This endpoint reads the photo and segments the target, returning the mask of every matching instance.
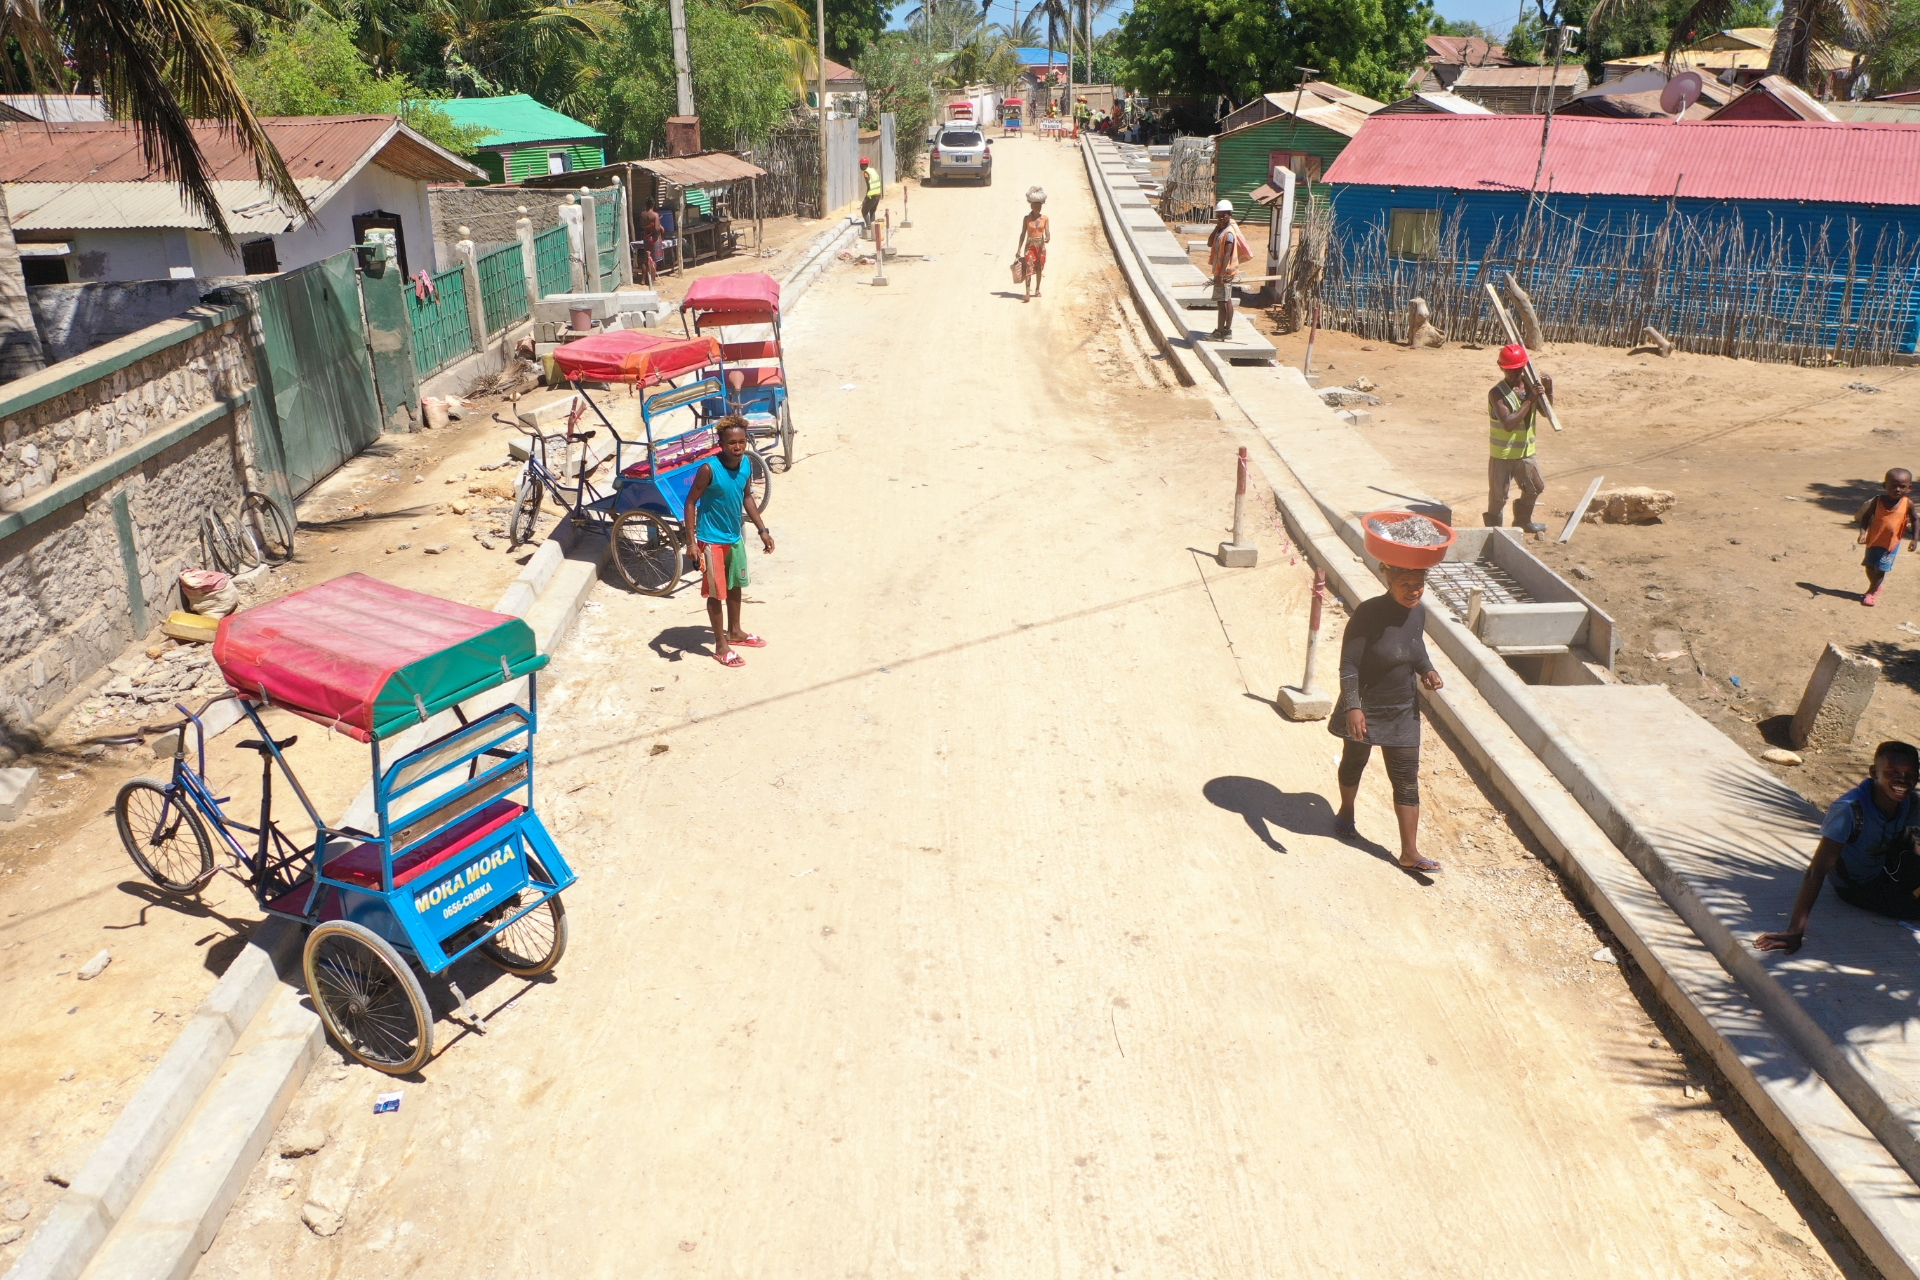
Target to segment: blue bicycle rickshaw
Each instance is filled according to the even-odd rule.
[[[680,306],[684,328],[689,335],[756,326],[770,331],[770,337],[735,335],[724,336],[720,349],[727,410],[747,418],[751,447],[771,464],[777,457],[781,472],[791,468],[795,435],[781,338],[780,289],[778,282],[764,273],[744,272],[704,278],[693,282]]]
[[[613,490],[580,506],[595,519],[610,520],[609,534],[617,570],[639,592],[665,596],[677,588],[685,572],[684,511],[698,466],[720,453],[715,422],[733,409],[722,385],[721,343],[710,336],[674,338],[634,331],[618,331],[560,346],[552,356],[586,407],[594,412],[615,444]],[[591,394],[588,383],[633,385],[637,390],[668,384],[639,401],[643,439],[623,438]],[[750,451],[756,505],[764,510],[771,490],[766,459]],[[591,439],[597,431],[577,433],[570,423],[567,441]],[[697,375],[697,380],[673,385],[672,378]],[[672,429],[656,431],[663,422]]]
[[[166,891],[196,894],[217,871],[207,826],[217,829],[232,857],[225,868],[247,881],[264,910],[307,927],[302,963],[308,992],[330,1036],[350,1057],[390,1075],[411,1073],[432,1057],[434,1017],[415,967],[437,976],[473,952],[510,974],[531,978],[550,973],[565,951],[568,930],[560,894],[577,879],[534,810],[532,742],[538,725],[534,675],[546,662],[525,621],[350,574],[221,620],[213,655],[256,738],[235,744],[260,755],[263,775],[259,826],[228,818],[206,778],[206,742],[201,716],[186,710],[169,780],[137,779],[123,786],[115,803],[119,836],[139,869]],[[284,755],[298,736],[273,739],[259,713],[271,705],[369,745],[372,777],[370,831],[324,821],[298,781]],[[299,847],[272,819],[272,779],[277,766],[317,832],[310,847]],[[464,992],[449,982],[460,1009],[484,1032]],[[188,729],[195,736],[198,767],[187,763]],[[258,837],[251,854],[234,833]]]

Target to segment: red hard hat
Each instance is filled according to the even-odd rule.
[[[1525,347],[1517,342],[1503,346],[1498,355],[1498,365],[1505,370],[1519,369],[1529,364],[1529,356]]]
[[[861,156],[859,162],[862,165],[868,165],[871,163],[869,158],[865,156]]]

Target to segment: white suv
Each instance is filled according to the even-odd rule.
[[[929,182],[959,177],[974,178],[982,185],[990,185],[992,177],[992,157],[990,143],[977,127],[964,124],[953,124],[942,129],[932,148],[929,165]]]

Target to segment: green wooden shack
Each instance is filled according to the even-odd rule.
[[[599,168],[605,164],[605,136],[587,125],[539,103],[526,94],[493,97],[437,100],[433,105],[445,111],[457,124],[489,130],[476,144],[471,159],[488,172],[493,182],[519,182],[534,176]]]
[[[1230,199],[1239,221],[1263,213],[1250,194],[1270,181],[1272,165],[1292,168],[1301,197],[1310,189],[1314,199],[1324,205],[1330,191],[1321,177],[1381,103],[1331,84],[1310,82],[1296,89],[1262,95],[1222,119],[1222,130],[1215,138],[1215,199]],[[1305,217],[1305,199],[1296,197],[1295,221]]]

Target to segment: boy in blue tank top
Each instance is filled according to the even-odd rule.
[[[753,468],[746,458],[748,435],[746,420],[737,414],[724,417],[716,424],[721,454],[702,463],[696,471],[684,514],[689,556],[700,566],[702,592],[715,638],[715,657],[724,667],[743,667],[744,661],[734,647],[764,648],[766,641],[741,629],[742,590],[749,582],[743,535],[743,515],[758,529],[766,553],[773,554],[776,544],[762,519],[749,488]]]

